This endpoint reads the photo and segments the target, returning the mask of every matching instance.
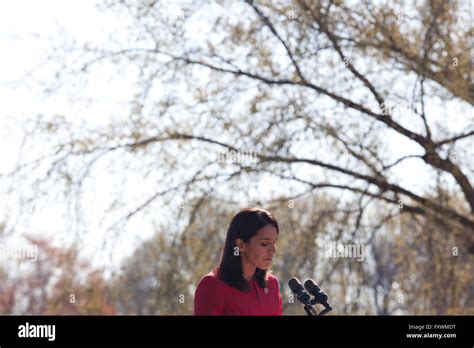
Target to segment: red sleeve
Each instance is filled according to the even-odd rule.
[[[200,282],[197,288],[195,293],[194,304],[194,315],[222,315],[224,305],[223,296],[218,284],[219,280],[211,276],[205,276]]]

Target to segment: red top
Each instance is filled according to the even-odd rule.
[[[194,315],[273,315],[278,316],[282,315],[282,300],[278,280],[274,275],[267,273],[267,283],[268,293],[258,285],[255,280],[248,281],[251,291],[249,292],[243,292],[229,285],[222,280],[218,278],[216,272],[212,271],[201,280],[195,292],[194,305]]]

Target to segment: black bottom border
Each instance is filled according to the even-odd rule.
[[[0,316],[0,348],[20,346],[67,346],[120,345],[140,345],[213,344],[246,346],[250,344],[266,345],[271,344],[283,344],[293,346],[297,344],[307,344],[352,346],[374,344],[430,346],[443,345],[473,347],[474,341],[474,316],[335,316],[315,317],[295,316],[273,317],[205,317],[183,316]],[[52,339],[52,328],[43,325],[54,325],[54,342]],[[47,337],[18,337],[40,335]]]

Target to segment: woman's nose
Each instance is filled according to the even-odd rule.
[[[273,245],[270,251],[270,252],[272,255],[276,253],[276,247],[277,246]]]

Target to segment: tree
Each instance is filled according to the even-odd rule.
[[[116,1],[106,11],[123,10],[134,20],[129,30],[130,41],[121,45],[112,43],[107,47],[86,45],[81,52],[79,63],[67,65],[73,52],[64,61],[66,68],[58,72],[58,83],[69,74],[85,74],[105,64],[131,64],[139,69],[135,94],[129,116],[123,123],[113,122],[110,129],[95,130],[82,135],[70,134],[70,140],[55,144],[49,174],[59,173],[67,185],[80,189],[93,166],[108,157],[121,158],[125,167],[138,159],[142,164],[136,170],[150,171],[149,157],[158,160],[163,173],[154,168],[159,186],[126,216],[130,216],[170,193],[208,190],[217,186],[225,188],[229,181],[242,181],[245,173],[252,173],[261,179],[264,173],[282,180],[300,184],[299,190],[337,189],[363,195],[394,206],[403,200],[403,211],[423,215],[434,213],[445,221],[466,227],[465,240],[472,244],[474,192],[468,177],[470,172],[468,144],[472,144],[471,118],[466,112],[468,128],[453,135],[442,124],[450,121],[445,117],[436,118],[426,106],[427,101],[439,96],[465,110],[471,104],[467,42],[469,26],[464,26],[464,4],[433,1],[415,7],[394,3],[379,5],[364,3],[349,7],[340,1],[316,2],[292,1],[285,5],[268,2],[222,3],[188,5],[177,17],[163,10],[165,3],[155,2]],[[431,177],[438,173],[454,181],[456,189],[463,194],[465,202],[458,210],[442,205],[399,183],[397,167],[408,159],[420,161]],[[227,151],[252,151],[258,161],[253,165],[216,165],[216,157]],[[414,151],[398,158],[387,155],[391,136],[397,136]],[[39,123],[57,135],[68,134],[68,121],[60,118]],[[193,21],[204,15],[212,25],[201,36],[190,38]],[[401,79],[414,91],[387,89],[392,79]],[[407,105],[415,105],[411,115],[396,115],[393,108],[399,109]],[[163,176],[171,170],[174,181]],[[168,89],[158,91],[160,84]],[[316,154],[311,147],[321,149]],[[192,159],[188,166],[184,158]]]
[[[180,7],[161,1],[109,1],[103,10],[125,19],[129,25],[120,35],[106,43],[63,44],[50,61],[61,65],[51,83],[45,82],[48,92],[54,94],[75,79],[88,78],[113,67],[122,75],[135,75],[127,112],[111,119],[108,125],[86,130],[65,116],[38,118],[26,144],[37,136],[51,144],[51,151],[30,163],[22,164],[12,175],[20,177],[28,172],[27,181],[38,191],[50,192],[51,183],[60,188],[80,217],[85,196],[93,191],[86,184],[105,172],[115,191],[107,210],[101,212],[113,232],[123,232],[132,219],[153,220],[155,210],[171,227],[183,210],[188,216],[179,220],[178,233],[190,231],[181,222],[190,222],[198,198],[215,196],[241,206],[258,203],[265,206],[277,200],[289,202],[307,194],[327,193],[329,201],[337,196],[345,210],[349,206],[346,224],[340,223],[340,234],[355,239],[365,238],[368,230],[379,232],[399,214],[425,222],[442,221],[445,227],[440,232],[446,241],[453,237],[466,247],[465,252],[474,253],[474,192],[470,178],[473,174],[472,83],[469,78],[470,64],[468,54],[470,27],[468,2],[427,1],[414,5],[409,2],[359,3],[349,5],[343,1],[260,1],[193,3]],[[462,115],[460,128],[450,124],[453,110]],[[415,185],[404,180],[410,170],[416,170]],[[446,191],[457,204],[441,199],[437,191]],[[375,257],[386,271],[387,261],[376,252]],[[355,281],[360,281],[365,273],[358,267]],[[339,279],[342,294],[346,278]],[[387,306],[380,305],[380,312],[390,311]],[[372,209],[386,214],[369,214]]]
[[[36,259],[26,259],[10,260],[5,263],[9,265],[8,271],[0,268],[1,285],[0,290],[0,313],[6,314],[51,315],[112,314],[116,313],[109,300],[108,284],[102,276],[102,270],[95,269],[86,261],[78,258],[76,248],[72,247],[65,249],[55,247],[45,240],[31,237],[27,239],[30,245],[36,246],[38,251]]]

